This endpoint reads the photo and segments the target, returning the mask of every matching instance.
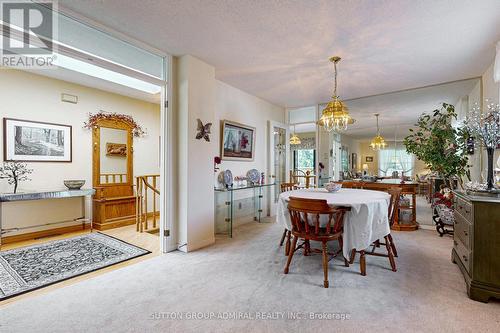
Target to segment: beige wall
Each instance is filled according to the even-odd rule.
[[[142,138],[134,138],[134,175],[159,173],[159,129],[160,109],[158,105],[95,89],[22,71],[2,69],[0,73],[0,99],[2,103],[2,117],[14,118],[71,125],[73,136],[73,161],[69,163],[50,163],[46,162],[28,163],[33,172],[30,176],[31,181],[21,183],[18,192],[65,189],[63,179],[84,179],[86,188],[92,188],[92,131],[83,128],[83,124],[88,118],[88,113],[95,113],[101,110],[126,114],[133,116],[136,122],[147,129],[148,135]],[[81,208],[79,199],[62,199],[36,202],[21,202],[4,204],[2,214],[5,227],[32,225],[78,217]],[[61,102],[61,93],[68,93],[78,96],[78,104],[73,104]],[[12,192],[12,187],[8,185],[6,180],[0,180],[0,192]],[[90,202],[87,202],[87,216],[90,216]],[[0,136],[0,148],[3,144],[3,136]]]

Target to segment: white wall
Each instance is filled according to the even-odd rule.
[[[2,102],[1,117],[4,117],[71,125],[73,133],[73,161],[69,163],[54,163],[48,162],[28,163],[28,167],[34,170],[30,177],[32,181],[20,183],[18,192],[65,189],[63,179],[86,179],[85,188],[92,188],[92,131],[83,128],[83,124],[88,118],[88,113],[95,113],[101,110],[131,115],[139,125],[147,129],[148,135],[142,138],[134,138],[134,175],[159,173],[159,129],[160,109],[158,105],[95,89],[22,71],[1,69],[0,74],[0,98]],[[4,226],[34,225],[67,218],[76,217],[75,212],[79,212],[79,199],[63,199],[37,203],[31,202],[8,203],[3,205],[3,215]],[[73,104],[61,102],[61,93],[68,93],[78,96],[78,104]],[[39,214],[41,205],[49,205],[53,202],[52,210],[58,210],[56,215]],[[12,192],[12,187],[8,185],[6,180],[0,180],[0,192]],[[88,202],[87,215],[90,216],[90,202]],[[3,134],[0,138],[0,147],[3,147]],[[49,206],[42,208],[50,211]]]
[[[176,78],[175,76],[176,98],[174,110],[177,126],[176,130],[177,190],[177,197],[178,243],[182,251],[191,251],[215,243],[214,230],[214,178],[213,161],[215,156],[220,156],[220,122],[225,119],[256,127],[255,159],[251,162],[222,161],[221,170],[230,169],[234,176],[245,175],[249,169],[254,168],[267,174],[268,142],[268,120],[284,121],[284,109],[271,104],[215,79],[215,68],[190,55],[185,55],[174,60]],[[198,117],[204,123],[212,122],[211,142],[196,139]]]
[[[284,122],[284,108],[272,104],[240,90],[220,81],[216,81],[216,96],[215,121],[212,127],[213,131],[212,136],[218,145],[217,156],[221,156],[220,147],[220,141],[221,121],[225,119],[251,126],[256,128],[255,156],[254,161],[249,162],[243,161],[222,161],[220,166],[221,170],[230,169],[234,176],[245,175],[247,171],[253,168],[266,173],[266,181],[268,181],[268,173],[267,166],[269,139],[268,134],[268,120]]]
[[[214,230],[214,209],[213,172],[213,158],[215,154],[216,144],[214,140],[210,142],[196,139],[198,117],[203,123],[214,122],[215,114],[215,68],[190,55],[186,55],[179,58],[177,62],[177,129],[178,151],[177,165],[178,181],[178,217],[179,225],[178,242],[182,251],[191,251],[215,243]]]

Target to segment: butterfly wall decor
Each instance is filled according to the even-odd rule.
[[[212,123],[208,123],[204,125],[200,119],[197,119],[198,125],[197,130],[198,132],[196,136],[196,140],[197,138],[198,140],[203,138],[208,142],[210,142],[210,139],[209,134],[211,133],[210,130]]]

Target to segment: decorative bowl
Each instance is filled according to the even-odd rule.
[[[342,188],[342,184],[338,183],[334,183],[330,182],[331,183],[326,183],[325,182],[324,187],[328,192],[333,193],[334,193],[338,191]]]
[[[64,185],[70,190],[79,190],[85,184],[85,180],[64,180]]]

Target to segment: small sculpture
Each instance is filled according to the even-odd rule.
[[[12,162],[4,162],[2,167],[0,167],[0,179],[7,179],[9,185],[14,185],[14,193],[16,193],[19,182],[23,181],[27,181],[32,180],[26,176],[34,171],[27,168],[27,164],[20,162],[14,161]]]
[[[198,132],[196,136],[196,140],[197,138],[198,140],[203,138],[208,142],[210,142],[209,133],[210,135],[210,129],[212,125],[212,123],[208,123],[204,125],[200,119],[197,119],[198,125],[197,130]]]

